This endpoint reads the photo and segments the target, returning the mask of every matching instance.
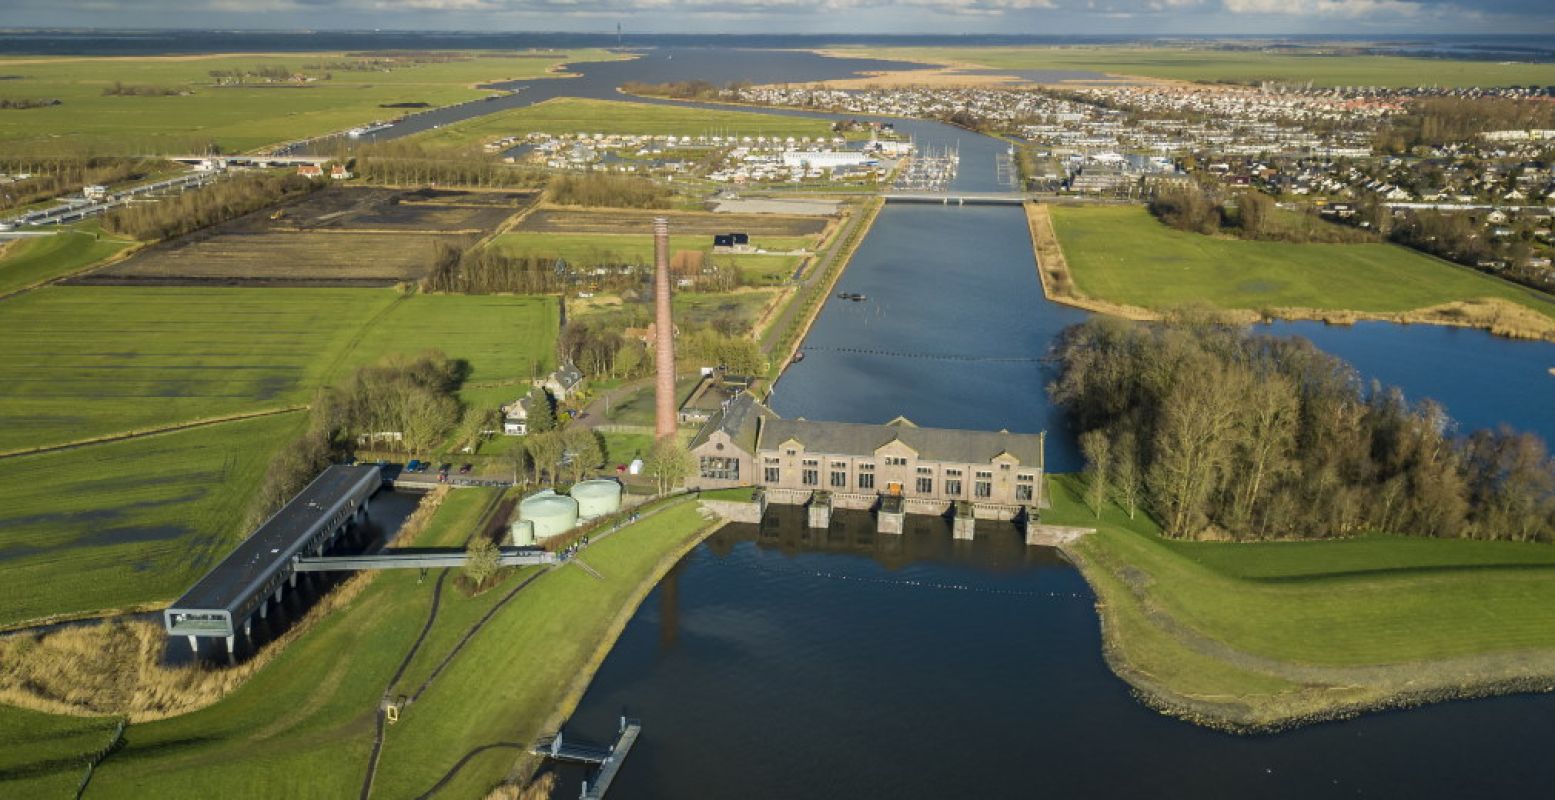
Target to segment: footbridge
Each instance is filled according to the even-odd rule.
[[[294,559],[293,567],[296,572],[322,572],[363,571],[393,569],[463,568],[470,559],[466,551],[436,550],[391,550],[373,554],[334,556],[305,556]],[[541,566],[560,563],[557,554],[536,548],[503,547],[499,549],[499,565],[504,567]]]
[[[886,192],[881,195],[887,202],[946,205],[1022,205],[1027,197],[1020,192]]]
[[[199,639],[225,639],[230,660],[238,632],[250,635],[253,616],[266,617],[272,600],[279,606],[286,586],[296,587],[297,561],[310,556],[317,558],[354,526],[366,522],[371,497],[383,486],[383,476],[377,465],[331,466],[265,522],[164,612],[165,629],[170,636],[185,635],[197,653]]]

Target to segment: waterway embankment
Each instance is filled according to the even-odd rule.
[[[1363,321],[1377,321],[1403,325],[1424,324],[1481,330],[1503,338],[1555,342],[1555,318],[1502,298],[1484,297],[1462,300],[1402,311],[1390,312],[1299,307],[1228,308],[1222,310],[1229,319],[1247,325],[1277,321],[1316,321],[1331,325],[1351,325]],[[1078,287],[1063,249],[1054,229],[1048,205],[1039,203],[1026,203],[1027,220],[1038,265],[1038,275],[1045,296],[1050,301],[1086,311],[1137,321],[1160,320],[1164,311],[1089,296]]]

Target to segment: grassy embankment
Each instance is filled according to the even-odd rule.
[[[1391,244],[1303,244],[1241,240],[1177,231],[1161,223],[1140,207],[1058,207],[1028,206],[1044,287],[1051,299],[1094,310],[1132,318],[1151,318],[1165,310],[1196,302],[1247,312],[1247,318],[1316,319],[1339,323],[1368,319],[1477,327],[1511,337],[1555,339],[1555,301],[1528,289]],[[1057,247],[1044,230],[1043,213],[1050,214]]]
[[[189,425],[194,422],[299,407],[309,402],[315,390],[389,353],[413,354],[434,346],[472,366],[462,399],[481,408],[511,399],[533,365],[552,366],[558,311],[554,297],[400,296],[389,290],[315,289],[149,289],[118,287],[50,287],[0,302],[0,326],[11,332],[0,366],[10,391],[0,397],[0,415],[13,423],[0,430],[0,450],[15,451]],[[296,433],[303,414],[289,413],[0,460],[0,552],[16,589],[0,607],[0,627],[48,616],[155,603],[173,598],[238,539],[251,488],[276,447]]]
[[[605,577],[601,581],[572,566],[547,572],[505,604],[429,685],[428,679],[475,623],[535,570],[515,571],[483,594],[467,598],[450,579],[444,583],[437,618],[393,693],[424,692],[387,733],[373,795],[409,798],[427,790],[471,748],[494,741],[528,742],[559,723],[569,712],[636,605],[708,524],[689,501],[648,518],[589,547],[583,557]],[[240,790],[250,796],[329,797],[356,796],[365,774],[379,699],[426,622],[437,583],[408,572],[380,574],[347,606],[324,620],[238,690],[211,707],[181,717],[131,726],[126,747],[108,759],[92,781],[94,797],[202,797]],[[0,714],[0,793],[32,796],[73,786],[80,774],[80,754],[105,743],[112,725],[4,708]],[[472,530],[489,496],[469,489],[451,494],[417,544],[458,545]],[[490,750],[470,761],[445,791],[451,797],[478,796],[510,770],[515,751]]]
[[[0,296],[65,276],[113,256],[131,244],[130,241],[97,235],[95,227],[91,230],[64,229],[53,236],[21,239],[0,248]]]
[[[1066,46],[1062,47],[967,47],[835,49],[837,53],[972,68],[1007,70],[1088,71],[1171,80],[1252,83],[1267,80],[1311,82],[1319,86],[1468,86],[1547,85],[1555,83],[1555,65],[1386,56],[1251,52],[1188,47]]]
[[[1072,476],[1056,476],[1051,484],[1054,507],[1042,514],[1044,523],[1100,528],[1067,549],[1097,593],[1108,663],[1153,706],[1203,724],[1236,730],[1271,729],[1382,708],[1504,691],[1548,690],[1555,685],[1555,547],[1546,544],[1449,540],[1373,535],[1337,541],[1234,543],[1168,541],[1143,513],[1133,521],[1114,505],[1098,521],[1081,499],[1081,483]]]
[[[357,60],[339,52],[163,57],[19,57],[0,60],[0,70],[19,77],[0,83],[4,97],[60,99],[61,105],[0,113],[0,149],[13,154],[99,152],[135,154],[200,150],[211,142],[230,152],[342,130],[375,120],[393,118],[418,109],[385,107],[396,103],[456,104],[492,94],[475,86],[486,82],[542,77],[564,62],[611,60],[620,56],[588,49],[540,54],[483,54],[469,60],[399,66],[389,70],[329,70],[332,78],[301,84],[217,85],[210,71],[251,71],[277,67],[318,77],[324,73],[316,65]],[[103,94],[117,82],[132,86],[186,91],[190,94],[121,96]]]
[[[753,112],[712,110],[645,103],[577,98],[557,98],[533,105],[455,123],[417,137],[417,141],[430,147],[462,148],[508,137],[536,133],[559,135],[586,134],[661,135],[696,136],[704,135],[735,136],[829,137],[833,136],[829,121]]]

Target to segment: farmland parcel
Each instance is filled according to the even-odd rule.
[[[0,115],[0,149],[12,154],[147,153],[204,152],[212,144],[229,153],[337,131],[406,113],[406,106],[444,106],[493,94],[475,87],[482,83],[543,77],[563,62],[618,59],[600,49],[562,52],[488,54],[470,53],[451,58],[411,53],[385,57],[332,53],[90,58],[23,57],[0,60],[0,68],[17,78],[6,81],[7,96],[58,99],[61,104]]]
[[[439,243],[455,244],[486,235],[533,200],[531,193],[359,189],[327,189],[289,206],[256,212],[234,221],[153,247],[120,263],[77,279],[75,283],[125,285],[387,286],[423,277],[432,265]]]

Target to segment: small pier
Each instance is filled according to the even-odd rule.
[[[563,733],[558,732],[555,736],[541,739],[531,749],[532,753],[552,760],[598,766],[599,770],[593,777],[592,782],[584,780],[580,796],[584,800],[598,800],[604,797],[630,750],[641,733],[641,722],[622,716],[620,722],[617,739],[612,745],[604,746],[590,743],[565,740]]]

